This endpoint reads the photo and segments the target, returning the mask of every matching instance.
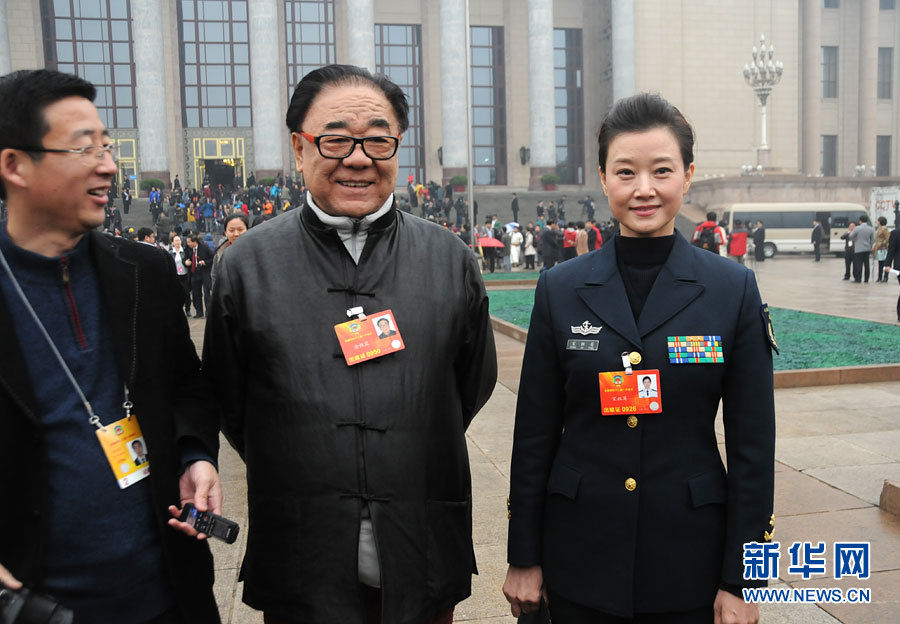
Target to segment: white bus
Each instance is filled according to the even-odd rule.
[[[732,231],[735,220],[741,220],[749,230],[758,221],[762,221],[765,228],[764,256],[771,259],[776,253],[795,252],[812,252],[811,234],[814,218],[822,224],[824,237],[819,251],[827,253],[843,254],[844,242],[839,236],[847,232],[849,223],[858,221],[860,216],[868,214],[862,204],[830,202],[807,202],[803,203],[737,203],[727,206],[723,218],[727,221],[728,232]]]

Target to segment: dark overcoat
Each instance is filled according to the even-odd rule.
[[[183,311],[184,293],[175,276],[173,258],[156,248],[90,231],[91,249],[116,350],[117,362],[149,449],[153,449],[153,463],[150,478],[156,525],[179,612],[186,622],[219,622],[219,616],[212,592],[213,576],[212,558],[208,545],[168,527],[168,505],[179,506],[178,473],[180,468],[179,441],[190,438],[192,446],[199,442],[212,458],[218,451],[217,423],[211,412],[210,397],[200,373],[200,366]],[[29,347],[19,343],[5,298],[0,295],[0,501],[5,501],[0,518],[0,562],[25,584],[40,588],[43,523],[54,521],[45,515],[48,471],[42,448],[43,432],[22,350]]]
[[[496,357],[486,295],[474,255],[452,232],[394,208],[372,223],[357,266],[332,227],[323,224],[309,206],[280,215],[240,236],[221,260],[205,338],[204,367],[223,391],[223,431],[247,464],[250,533],[242,571],[245,603],[291,622],[301,613],[305,624],[364,623],[358,580],[357,551],[362,507],[369,506],[380,561],[384,623],[405,624],[421,623],[468,597],[475,565],[472,540],[471,482],[465,436],[466,427],[490,395],[496,379]],[[333,326],[348,320],[347,310],[360,305],[368,315],[390,309],[406,349],[352,366],[346,364]]]
[[[742,545],[771,534],[774,458],[773,370],[767,322],[753,273],[736,263],[693,247],[679,234],[636,323],[617,266],[614,243],[543,273],[537,286],[519,390],[512,461],[508,561],[515,566],[542,565],[546,583],[565,599],[625,618],[636,612],[684,611],[712,604],[720,584],[752,585],[743,579]],[[659,370],[661,414],[602,416],[598,372],[623,371],[622,353],[642,356],[634,370]],[[667,337],[721,335],[724,355],[723,364],[669,364]],[[729,470],[723,466],[714,424],[721,399]],[[567,350],[569,339],[597,339],[597,350]],[[584,336],[574,332],[586,321],[600,333]]]

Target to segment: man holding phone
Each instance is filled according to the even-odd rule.
[[[211,393],[203,380],[182,307],[184,299],[170,256],[161,250],[99,233],[116,164],[116,149],[94,107],[95,86],[75,76],[47,70],[29,70],[0,76],[0,196],[8,200],[8,221],[0,223],[0,501],[0,583],[14,591],[25,585],[73,610],[80,624],[103,624],[123,620],[144,624],[220,621],[212,591],[212,558],[204,537],[177,519],[180,507],[191,501],[201,510],[220,511],[221,491],[214,461],[218,450],[217,421],[209,409]],[[130,448],[142,461],[139,467],[131,459]]]

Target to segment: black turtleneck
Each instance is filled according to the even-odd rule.
[[[650,291],[663,265],[668,258],[675,241],[675,234],[667,236],[647,238],[625,237],[618,234],[614,238],[615,248],[618,268],[623,280],[626,292],[635,320],[639,318]]]

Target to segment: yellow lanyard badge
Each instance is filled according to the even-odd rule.
[[[100,427],[95,431],[120,488],[124,489],[149,476],[150,472],[147,446],[139,425],[136,416],[130,415],[104,427]]]

